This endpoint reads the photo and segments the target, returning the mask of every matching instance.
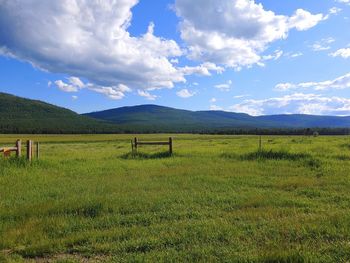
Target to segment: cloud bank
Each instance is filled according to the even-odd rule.
[[[247,113],[254,116],[263,115],[275,114],[276,108],[282,114],[298,113],[302,114],[323,115],[350,115],[350,99],[338,97],[327,97],[320,95],[314,94],[294,93],[296,94],[287,95],[280,97],[271,98],[259,100],[245,100],[242,102],[229,107],[231,111]]]
[[[62,0],[58,1],[26,0],[0,0],[0,44],[2,53],[32,63],[35,67],[55,73],[64,73],[68,75],[86,79],[96,85],[114,88],[119,85],[125,85],[132,88],[144,89],[149,88],[172,88],[176,82],[185,82],[184,73],[173,65],[170,60],[182,55],[182,51],[175,41],[161,38],[154,35],[154,25],[151,23],[148,29],[142,36],[134,37],[127,31],[132,19],[131,8],[137,4],[138,0]],[[56,83],[62,90],[73,91],[73,87],[66,86],[62,83]],[[98,92],[103,91],[97,88]]]
[[[292,83],[280,83],[275,86],[275,90],[280,91],[287,91],[295,89],[308,89],[319,90],[340,89],[345,89],[350,88],[350,72],[333,80],[329,80],[318,82],[305,82],[296,84]]]
[[[272,42],[286,38],[290,30],[295,29],[299,31],[307,30],[315,26],[328,17],[322,14],[312,14],[306,10],[299,9],[291,16],[278,15],[271,11],[265,10],[262,4],[258,4],[251,0],[203,0],[198,3],[198,1],[180,0],[176,0],[174,9],[182,21],[180,25],[181,35],[182,39],[188,44],[189,52],[188,57],[192,60],[210,62],[232,68],[239,68],[243,66],[250,66],[254,64],[259,63],[261,59],[260,55],[266,48]]]

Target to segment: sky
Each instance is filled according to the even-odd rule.
[[[31,99],[37,99],[81,113],[133,105],[154,104],[189,110],[221,110],[259,115],[283,114],[350,115],[350,0],[195,0],[63,0],[57,1],[35,0],[0,0],[0,91]]]

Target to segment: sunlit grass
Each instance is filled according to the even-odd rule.
[[[30,138],[41,142],[41,159],[30,164],[23,160],[0,158],[0,261],[18,262],[32,260],[51,260],[61,262],[80,262],[84,260],[107,261],[181,261],[274,262],[346,262],[350,257],[350,161],[350,140],[346,137],[301,137],[264,136],[262,151],[258,149],[258,136],[205,136],[185,135],[174,135],[174,155],[168,156],[166,146],[142,146],[136,155],[131,154],[130,135],[19,136],[24,140]],[[16,141],[18,136],[0,136],[0,146]],[[164,140],[170,135],[138,135],[141,139]]]

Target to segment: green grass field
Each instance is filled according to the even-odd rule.
[[[21,136],[23,140],[29,138],[41,142],[41,159],[30,164],[23,160],[0,158],[0,262],[131,262],[321,262],[350,262],[350,137],[263,137],[263,152],[258,152],[258,136],[226,136],[174,135],[174,155],[170,157],[165,154],[166,147],[142,147],[139,156],[130,156],[130,135],[103,135],[53,136]],[[13,145],[18,135],[0,135],[0,146]],[[139,135],[140,139],[166,139],[169,135]]]

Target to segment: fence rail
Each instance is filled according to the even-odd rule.
[[[21,157],[22,149],[22,144],[21,140],[17,140],[16,142],[16,146],[12,147],[0,147],[0,153],[3,153],[5,157],[9,157],[13,151],[14,152],[16,153],[16,157]],[[33,159],[33,142],[32,140],[28,140],[26,144],[26,150],[27,160],[30,161]],[[39,142],[37,142],[36,145],[36,157],[39,158]]]
[[[159,145],[163,146],[164,145],[168,145],[169,147],[169,154],[172,154],[173,152],[173,141],[172,137],[169,137],[168,141],[139,141],[137,137],[135,137],[134,140],[131,140],[132,152],[135,153],[137,152],[138,148],[138,146],[147,145]]]
[[[5,157],[7,157],[11,155],[11,152],[15,152],[17,157],[20,157],[21,155],[21,140],[17,140],[16,143],[17,144],[13,147],[1,147],[0,149],[0,153],[3,153]]]

